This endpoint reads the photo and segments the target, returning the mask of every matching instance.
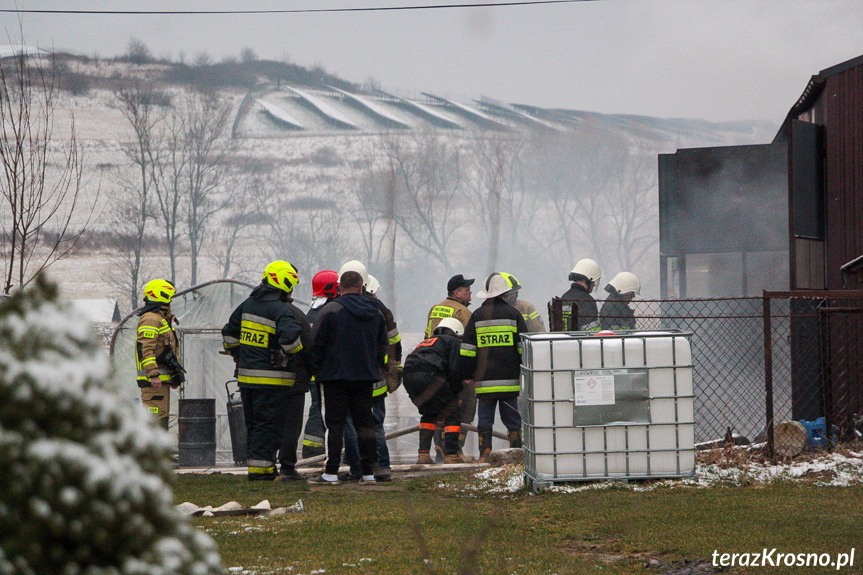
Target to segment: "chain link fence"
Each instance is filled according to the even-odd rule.
[[[765,333],[771,334],[765,352],[765,389],[772,409],[765,415],[776,424],[788,421],[801,422],[808,435],[808,445],[830,447],[834,442],[860,441],[863,430],[863,292],[765,292]],[[769,446],[772,452],[773,444],[771,436]]]
[[[752,442],[768,441],[768,450],[772,453],[772,430],[774,423],[804,420],[806,430],[817,435],[820,425],[827,442],[857,440],[863,430],[863,292],[766,292],[764,297],[684,300],[637,300],[627,304],[633,315],[622,313],[619,304],[609,307],[614,313],[602,312],[605,302],[597,302],[605,326],[616,321],[629,328],[634,316],[635,330],[655,330],[676,329],[692,332],[692,349],[694,365],[695,435],[697,443],[743,436]],[[559,305],[550,307],[550,325],[562,328]]]

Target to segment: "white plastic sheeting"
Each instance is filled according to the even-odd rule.
[[[231,459],[231,446],[227,416],[225,382],[233,379],[234,363],[231,357],[219,354],[222,348],[221,328],[227,321],[231,313],[251,292],[253,286],[233,280],[216,280],[180,292],[173,298],[171,308],[180,323],[174,327],[179,339],[181,360],[186,370],[186,383],[183,388],[172,393],[171,415],[169,424],[172,431],[176,431],[177,401],[181,399],[216,398],[216,435],[217,463],[229,463]],[[117,326],[112,344],[112,359],[116,376],[113,382],[119,387],[118,391],[129,403],[140,407],[140,395],[136,384],[135,339],[138,315],[134,311]],[[236,391],[236,384],[232,384],[232,391]]]

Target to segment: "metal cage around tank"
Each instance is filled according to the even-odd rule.
[[[536,489],[558,482],[610,479],[676,478],[695,475],[693,366],[690,342],[691,333],[678,330],[657,331],[618,331],[613,334],[598,335],[594,332],[565,332],[523,335],[521,408],[524,428],[525,472],[527,483]]]

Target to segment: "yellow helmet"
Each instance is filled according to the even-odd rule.
[[[282,290],[288,293],[292,293],[293,287],[297,285],[299,280],[297,271],[291,263],[279,260],[268,264],[265,269],[263,274],[262,279],[272,286]]]
[[[504,272],[500,272],[500,275],[504,277],[510,285],[511,289],[510,291],[513,292],[520,290],[521,286],[519,282],[516,277],[510,274]]]
[[[146,284],[144,290],[144,301],[154,302],[169,303],[170,302],[176,291],[172,283],[163,279],[154,279]]]

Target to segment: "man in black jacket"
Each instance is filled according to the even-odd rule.
[[[305,388],[295,392],[293,388],[304,377],[297,372],[302,369],[309,343],[308,323],[300,319],[301,312],[290,304],[292,291],[298,280],[296,269],[286,261],[274,261],[265,268],[261,284],[254,289],[249,297],[235,309],[222,331],[224,346],[237,361],[237,374],[241,395],[247,432],[248,480],[276,480],[276,453],[280,448],[289,414],[301,422]],[[296,473],[289,462],[288,474]]]
[[[510,447],[521,447],[521,419],[518,407],[518,397],[520,393],[521,337],[527,330],[522,314],[506,302],[508,292],[512,289],[510,282],[499,273],[492,273],[485,282],[484,287],[477,295],[487,300],[472,315],[466,327],[460,350],[465,380],[474,380],[478,404],[478,429],[480,461],[484,461],[491,450],[492,434],[496,407],[500,404],[500,416],[509,433]]]
[[[338,471],[341,459],[344,425],[349,411],[358,433],[363,477],[360,484],[375,483],[374,470],[376,458],[376,442],[372,411],[372,392],[374,383],[380,380],[386,365],[388,340],[385,321],[377,306],[363,295],[363,278],[358,272],[347,271],[339,279],[341,296],[323,307],[317,319],[312,346],[312,359],[317,382],[323,387],[325,420],[327,431],[327,459],[325,473],[309,482],[316,484],[339,484]]]
[[[459,395],[464,385],[459,367],[460,337],[465,330],[460,321],[452,317],[441,319],[430,337],[421,342],[414,351],[407,356],[404,367],[404,387],[421,414],[419,436],[418,464],[431,464],[433,460],[430,455],[431,443],[437,429],[437,421],[442,418],[444,422],[444,463],[462,463],[464,459],[458,454],[460,429]]]

